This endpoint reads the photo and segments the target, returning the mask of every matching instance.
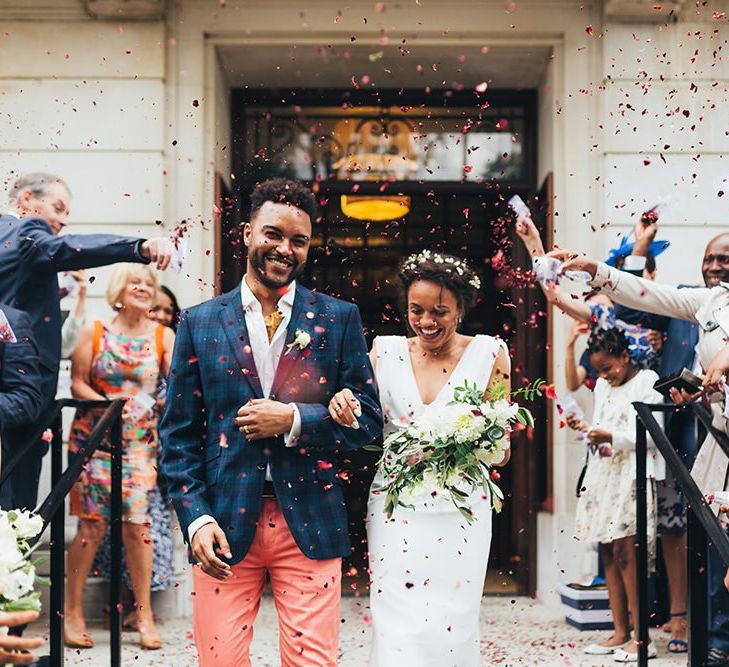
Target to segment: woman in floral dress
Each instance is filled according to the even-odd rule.
[[[151,491],[149,504],[150,522],[150,535],[153,545],[153,560],[151,586],[151,592],[167,590],[172,586],[174,579],[174,544],[173,540],[171,506],[163,481],[158,478],[158,485]],[[163,285],[159,285],[154,305],[148,314],[151,319],[175,331],[179,320],[180,309],[174,293]],[[123,629],[136,630],[136,615],[133,596],[131,592],[132,584],[123,554],[122,559],[123,586],[122,591],[125,613],[122,625]],[[92,567],[93,575],[108,581],[111,577],[111,550],[110,531],[108,530],[98,550]],[[160,415],[164,404],[166,386],[161,383],[157,396]]]
[[[117,314],[108,322],[92,322],[83,329],[72,359],[72,391],[75,398],[96,400],[129,398],[124,408],[122,429],[123,461],[122,493],[123,513],[122,534],[126,558],[137,606],[137,616],[141,647],[151,649],[159,648],[162,644],[153,619],[150,599],[153,553],[149,532],[151,496],[156,488],[157,418],[156,397],[161,380],[168,371],[174,339],[174,332],[148,319],[148,311],[153,305],[157,288],[156,277],[150,268],[142,265],[118,265],[107,288],[107,300]],[[83,589],[97,549],[107,529],[110,503],[110,455],[104,451],[97,451],[87,464],[71,496],[71,512],[80,517],[79,530],[69,549],[65,620],[66,644],[76,648],[90,648],[93,643],[87,632],[82,607]],[[72,427],[69,446],[72,452],[82,449],[100,415],[98,411],[78,411]]]

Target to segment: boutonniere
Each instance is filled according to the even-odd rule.
[[[301,350],[303,350],[308,347],[311,343],[312,339],[311,335],[306,331],[302,329],[296,329],[294,341],[287,346],[287,353],[290,353],[292,349],[296,346]]]

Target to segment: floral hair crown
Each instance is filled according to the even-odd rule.
[[[423,262],[430,261],[439,265],[448,273],[456,273],[462,277],[469,268],[465,261],[451,256],[444,256],[439,253],[428,250],[424,250],[419,253],[415,253],[409,256],[403,263],[402,268],[407,271],[417,272],[420,266]],[[475,274],[466,282],[476,289],[481,289],[481,284],[480,278]]]

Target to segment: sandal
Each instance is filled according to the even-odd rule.
[[[625,642],[625,643],[611,647],[605,646],[595,643],[584,647],[583,652],[588,655],[606,656],[612,655],[617,651],[623,649],[630,642]]]
[[[140,647],[144,650],[159,650],[162,646],[162,639],[156,626],[152,620],[151,626],[139,621],[138,613],[137,612],[137,622],[139,634],[139,641]]]
[[[620,649],[613,654],[613,661],[621,663],[627,663],[638,662],[638,652],[630,652]],[[653,642],[650,642],[647,648],[647,656],[649,660],[657,657],[657,648]]]
[[[670,639],[667,645],[667,649],[669,653],[678,654],[683,654],[688,653],[688,642],[684,640],[680,639]]]
[[[143,650],[159,650],[162,646],[162,640],[156,628],[154,631],[148,632],[140,632],[139,642],[140,646]]]
[[[64,629],[64,645],[69,648],[76,649],[89,649],[94,647],[94,642],[88,633],[84,633],[79,636],[68,635]]]
[[[669,653],[678,654],[684,654],[688,652],[688,641],[673,636],[667,643],[667,649]],[[682,630],[687,630],[687,611],[676,613],[670,614],[672,623],[675,618],[684,619]],[[671,633],[675,632],[673,627],[671,629]]]

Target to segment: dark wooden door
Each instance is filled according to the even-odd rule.
[[[510,568],[517,580],[522,591],[530,595],[535,594],[537,578],[537,513],[542,509],[551,510],[552,500],[551,475],[552,447],[551,411],[547,401],[543,398],[527,403],[535,418],[536,427],[519,432],[512,441],[512,456],[509,467],[511,480],[511,503],[510,540],[513,547]],[[518,330],[512,341],[512,386],[517,387],[540,378],[547,380],[548,370],[551,366],[550,316],[544,295],[528,274],[523,274],[513,289],[514,313]],[[530,198],[530,207],[546,248],[552,247],[552,179],[550,174],[537,194]],[[512,230],[513,248],[512,261],[514,266],[530,270],[531,259]]]

